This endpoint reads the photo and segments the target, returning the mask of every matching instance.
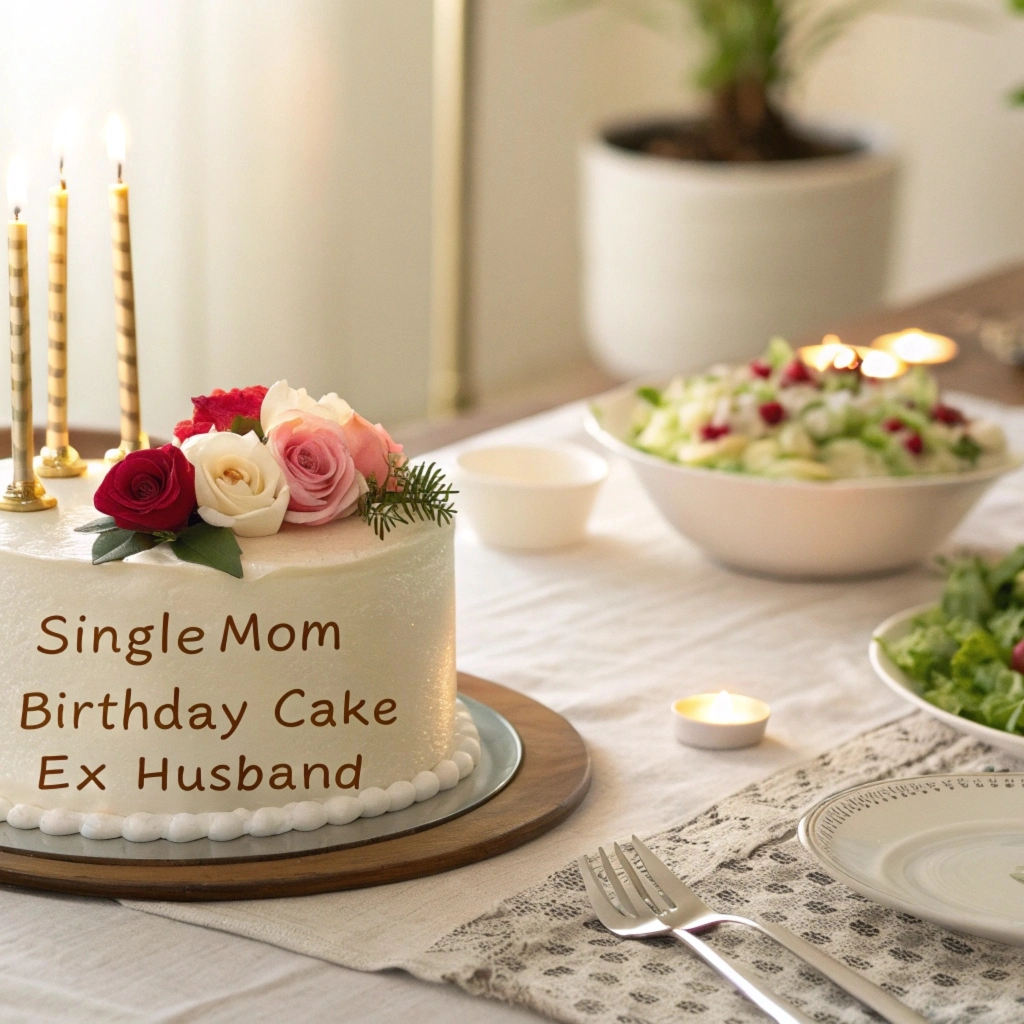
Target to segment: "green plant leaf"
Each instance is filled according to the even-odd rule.
[[[661,392],[656,388],[644,386],[637,389],[637,396],[651,405],[656,407],[661,405]]]
[[[389,479],[394,481],[394,490],[381,489],[372,478],[367,493],[360,499],[359,514],[382,541],[391,529],[401,524],[410,524],[415,520],[436,522],[439,526],[449,524],[456,511],[451,497],[458,493],[445,478],[443,472],[434,463],[411,466],[407,463],[395,467]]]
[[[93,564],[100,564],[124,559],[132,555],[148,550],[160,542],[149,534],[115,528],[100,533],[93,542],[92,557]]]
[[[261,441],[265,441],[265,435],[263,431],[261,423],[258,419],[245,417],[238,415],[232,420],[229,428],[230,432],[242,435],[246,434],[253,431]]]
[[[218,527],[202,522],[183,530],[171,544],[172,550],[180,560],[207,566],[218,570],[240,579],[244,576],[241,562],[241,550],[232,530],[226,527]]]
[[[75,532],[90,533],[102,533],[119,529],[111,516],[104,516],[88,523],[75,529]]]
[[[1012,105],[1019,106],[1024,105],[1024,86],[1021,86],[1011,91],[1009,95],[1009,101]]]

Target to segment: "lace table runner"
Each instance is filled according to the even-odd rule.
[[[917,712],[851,740],[838,749],[744,789],[690,821],[644,840],[714,908],[781,923],[888,989],[937,1024],[1024,1022],[1024,949],[957,934],[871,902],[831,879],[801,847],[794,831],[800,816],[821,798],[856,784],[887,778],[954,771],[1021,770],[1022,764]],[[692,1019],[733,1024],[767,1019],[673,939],[622,940],[605,931],[594,917],[575,863],[453,932],[403,967],[423,979],[452,982],[474,994],[522,1005],[560,1021],[658,1024]],[[822,1024],[878,1020],[770,940],[747,928],[723,925],[708,937],[715,947],[758,971],[778,991]]]

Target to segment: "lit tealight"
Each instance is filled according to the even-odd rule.
[[[823,371],[831,369],[844,370],[857,368],[860,362],[858,354],[854,347],[843,344],[837,335],[831,334],[825,336],[820,345],[802,347],[799,351],[799,355],[802,362],[813,369]]]
[[[890,353],[909,365],[928,365],[939,364],[951,361],[957,357],[959,351],[956,342],[945,336],[926,332],[915,328],[877,337],[872,344],[872,348]]]
[[[725,749],[749,746],[760,742],[763,738],[770,713],[769,705],[759,699],[722,691],[716,694],[706,693],[679,699],[672,704],[676,738],[685,745],[713,749]]]
[[[879,349],[844,344],[836,335],[826,335],[820,345],[803,347],[799,351],[800,360],[807,366],[820,372],[831,370],[858,370],[863,376],[876,379],[888,379],[900,376],[908,370],[907,363],[892,352]]]
[[[894,354],[886,351],[867,348],[859,349],[861,357],[860,371],[863,376],[876,379],[890,379],[898,377],[907,372],[907,363]]]

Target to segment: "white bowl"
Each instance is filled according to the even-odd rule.
[[[586,424],[588,432],[608,449],[628,459],[652,501],[669,523],[713,558],[739,571],[788,578],[841,578],[892,572],[919,563],[935,551],[999,476],[1021,466],[1021,457],[1011,456],[999,467],[956,474],[821,481],[780,480],[676,464],[636,449],[626,442],[638,399],[633,385],[614,390],[594,402]]]
[[[480,539],[488,545],[516,550],[550,550],[577,543],[585,539],[588,519],[599,489],[608,472],[607,461],[589,449],[567,442],[541,443],[471,448],[457,457],[455,479],[459,493],[459,507],[467,516]]]
[[[878,637],[890,643],[902,639],[911,631],[913,618],[934,607],[934,603],[910,609],[892,616],[875,629],[869,650],[869,659],[874,670],[881,680],[895,693],[904,700],[960,732],[980,739],[989,744],[1016,756],[1024,758],[1024,736],[1007,732],[948,712],[927,701],[915,692],[915,682],[893,663],[879,643]]]

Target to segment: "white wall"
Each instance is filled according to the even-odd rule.
[[[100,135],[107,112],[118,109],[128,123],[143,419],[151,433],[166,433],[187,411],[190,394],[286,376],[315,390],[338,390],[369,415],[395,423],[425,412],[429,317],[431,0],[0,0],[0,168],[15,149],[29,158],[36,420],[43,419],[45,387],[45,200],[57,170],[50,143],[57,118],[68,104],[80,111],[83,135],[70,159],[70,411],[75,423],[111,426],[116,422],[116,369],[105,187],[112,176]],[[584,353],[577,289],[576,150],[593,126],[610,118],[680,109],[694,102],[684,83],[684,48],[598,13],[539,24],[530,0],[473,0],[476,11],[472,174],[470,327],[479,391],[484,400],[570,365]],[[1001,97],[1024,73],[1024,18],[988,34],[919,19],[874,16],[818,63],[794,99],[803,111],[872,118],[892,125],[908,166],[893,294],[902,297],[936,288],[1024,254],[1024,113],[1007,110]],[[0,420],[8,415],[7,389],[0,385]]]
[[[531,0],[477,0],[480,19],[475,123],[477,134],[472,323],[480,391],[484,398],[578,359],[585,349],[578,317],[576,226],[576,147],[595,126],[618,117],[692,109],[698,100],[686,83],[687,57],[695,43],[664,39],[595,11],[545,25],[530,15]],[[1003,98],[1011,85],[1024,79],[1024,20],[998,15],[988,33],[922,18],[873,15],[824,56],[792,92],[793,105],[808,116],[838,115],[888,125],[906,164],[891,295],[896,300],[935,290],[1024,255],[1024,110],[1009,110]]]
[[[1000,12],[988,31],[930,19],[879,15],[864,20],[816,65],[796,97],[803,109],[812,114],[837,113],[888,124],[903,155],[905,172],[892,295],[906,297],[937,290],[1024,255],[1024,108],[1011,109],[1004,99],[1012,86],[1024,82],[1024,17],[1011,20],[992,4],[983,8]]]
[[[81,138],[69,161],[69,408],[73,423],[112,426],[117,416],[116,369],[106,187],[112,176],[101,137],[107,112],[118,109],[130,128],[126,179],[130,185],[143,424],[152,433],[164,433],[189,412],[190,394],[287,376],[315,391],[338,390],[374,418],[407,419],[424,408],[429,290],[430,8],[426,0],[139,0],[0,0],[0,165],[16,150],[30,160],[30,248],[37,421],[45,414],[46,191],[57,176],[51,145],[55,122],[66,105],[76,107],[82,122]],[[0,416],[10,418],[7,388],[0,387]]]

